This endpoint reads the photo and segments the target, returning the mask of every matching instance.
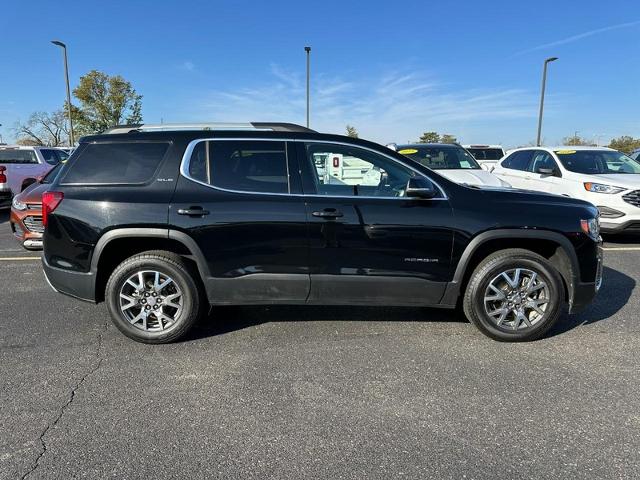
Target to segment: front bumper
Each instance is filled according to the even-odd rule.
[[[55,291],[87,302],[96,303],[95,294],[96,275],[91,272],[75,272],[55,267],[50,266],[43,255],[42,260],[44,274],[48,283]]]
[[[633,220],[629,220],[624,222],[619,223],[615,223],[604,221],[601,219],[600,224],[602,232],[611,234],[622,233],[640,233],[640,219]]]
[[[11,207],[12,199],[12,194],[10,190],[0,190],[0,208],[2,209]]]
[[[42,229],[42,218],[41,211],[32,210],[18,211],[12,208],[10,216],[10,225],[15,238],[21,243],[24,248],[31,250],[38,250],[42,249],[42,240],[43,236]]]
[[[596,276],[595,276],[594,282],[578,283],[574,286],[570,304],[569,313],[576,313],[580,311],[590,304],[593,300],[602,286],[604,265],[603,250],[601,243],[598,247]]]

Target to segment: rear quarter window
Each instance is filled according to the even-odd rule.
[[[90,184],[97,185],[114,184],[118,185],[127,184],[143,184],[151,180],[157,171],[169,147],[169,142],[111,142],[107,143],[94,143],[86,145],[78,154],[62,179],[61,184]]]
[[[6,149],[0,149],[0,164],[39,164],[35,152],[32,150]]]

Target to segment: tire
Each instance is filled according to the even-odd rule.
[[[464,296],[463,307],[466,317],[477,326],[480,331],[489,337],[499,341],[519,342],[537,340],[550,330],[558,321],[565,309],[565,291],[563,281],[558,271],[543,257],[531,251],[522,249],[508,249],[491,254],[479,264],[470,277]]]
[[[106,285],[105,292],[105,300],[114,325],[126,336],[141,343],[158,344],[174,342],[184,337],[198,320],[204,301],[197,278],[180,256],[167,251],[148,251],[130,257],[115,268]]]

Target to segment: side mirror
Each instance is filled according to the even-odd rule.
[[[421,177],[415,177],[408,180],[405,192],[406,197],[423,198],[430,199],[436,197],[437,193],[437,189],[431,181],[425,178]]]
[[[553,168],[547,168],[541,167],[537,169],[537,173],[542,174],[540,175],[555,176],[559,176],[558,173],[557,169]]]

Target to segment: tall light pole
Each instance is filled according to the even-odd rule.
[[[543,70],[541,93],[539,113],[536,146],[541,146],[541,133],[543,112],[544,104],[544,100],[546,81],[547,69],[547,65],[552,62],[558,60],[558,57],[550,57],[545,60]]]
[[[310,124],[310,55],[311,47],[305,45],[304,49],[306,53],[306,127],[309,128]]]
[[[75,142],[73,126],[71,110],[71,104],[70,87],[68,70],[67,51],[66,45],[62,41],[52,40],[51,43],[62,48],[64,57],[65,78],[66,84],[67,108],[67,112],[68,116],[70,132],[69,137],[69,146],[72,148]]]

